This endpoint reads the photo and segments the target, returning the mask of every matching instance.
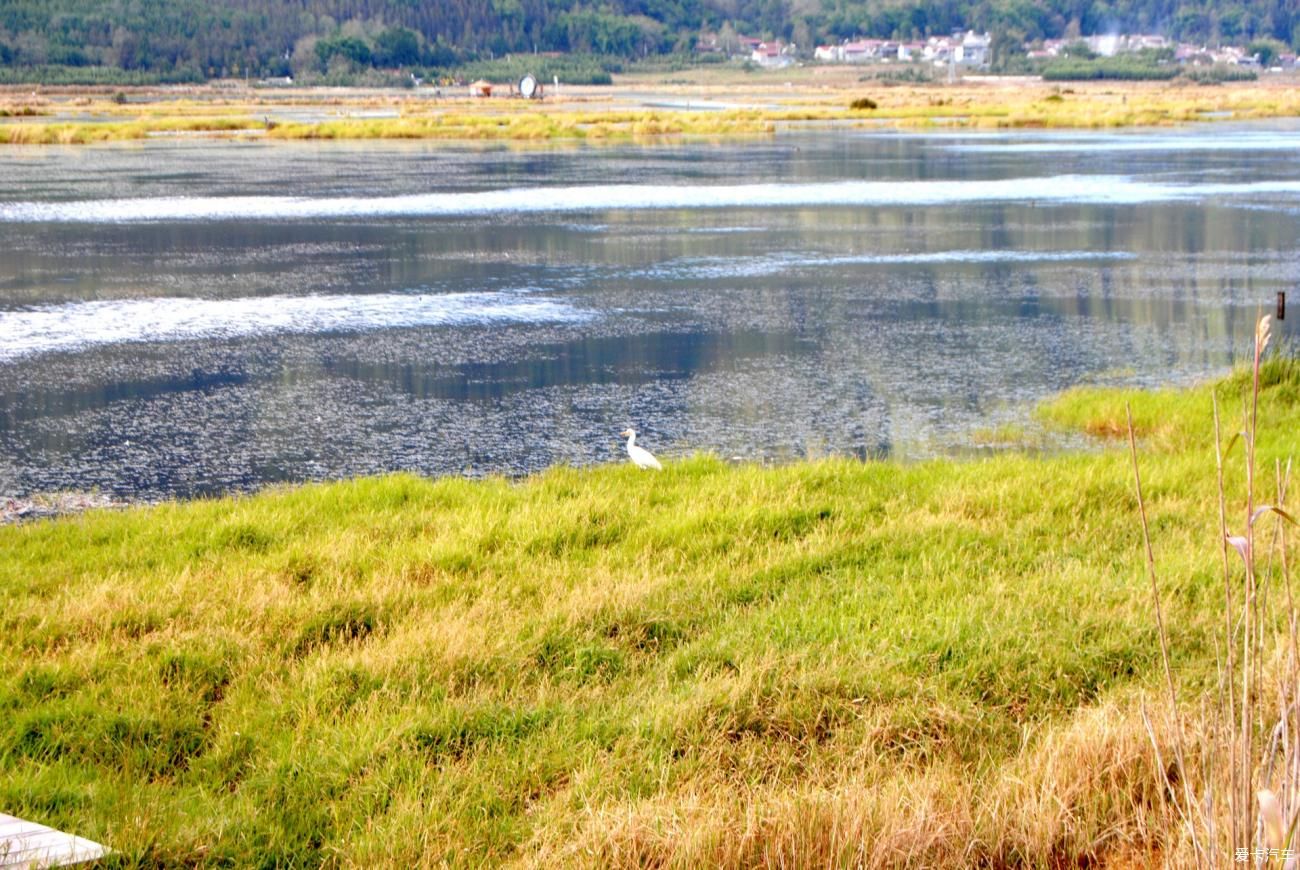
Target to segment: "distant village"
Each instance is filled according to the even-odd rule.
[[[985,70],[990,64],[991,34],[969,31],[948,36],[933,36],[924,41],[903,41],[872,39],[849,40],[837,45],[816,45],[810,58],[815,62],[847,64],[917,63]],[[1068,56],[1082,44],[1091,55],[1103,57],[1138,53],[1145,50],[1170,51],[1174,63],[1191,66],[1229,65],[1262,69],[1259,57],[1238,46],[1211,47],[1174,42],[1163,36],[1146,34],[1111,34],[1027,43],[1023,47],[1029,59],[1044,61]],[[740,36],[728,39],[707,33],[695,46],[698,53],[743,57],[761,67],[775,69],[791,66],[808,58],[795,44]],[[1298,59],[1294,53],[1283,53],[1272,59],[1269,69],[1279,71],[1296,69]]]

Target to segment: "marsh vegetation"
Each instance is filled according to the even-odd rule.
[[[812,79],[802,70],[788,76],[799,88],[788,89],[770,73],[752,82],[734,81],[736,73],[703,69],[682,77],[646,75],[622,77],[618,89],[565,88],[565,97],[540,103],[506,98],[471,100],[457,88],[444,98],[425,92],[361,92],[324,99],[311,91],[284,92],[247,90],[180,99],[147,89],[125,101],[96,97],[64,98],[13,96],[0,100],[0,111],[12,117],[0,127],[0,144],[85,144],[178,135],[263,136],[273,140],[330,139],[392,139],[612,142],[665,138],[769,135],[780,130],[834,126],[971,128],[976,129],[1061,128],[1099,129],[1298,116],[1300,111],[1298,91],[1274,83],[1231,83],[1211,89],[1188,83],[1016,83],[904,85],[892,81],[864,83],[843,75]]]
[[[697,455],[652,476],[627,466],[552,470],[520,482],[388,477],[264,492],[254,497],[170,504],[1,529],[0,799],[9,810],[112,844],[119,864],[191,863],[616,865],[864,862],[871,867],[985,863],[1072,864],[1176,854],[1183,844],[1152,755],[1140,700],[1163,684],[1127,454],[1115,442],[1098,453],[903,464],[830,460],[763,469]],[[1165,585],[1165,619],[1176,679],[1192,696],[1214,683],[1220,576],[1209,390],[1234,407],[1250,389],[1246,378],[1183,392],[1076,391],[1043,407],[1044,420],[1106,435],[1123,430],[1116,411],[1130,403],[1142,442],[1145,492]],[[1259,463],[1294,454],[1300,414],[1300,366],[1280,361],[1268,365],[1259,402]]]

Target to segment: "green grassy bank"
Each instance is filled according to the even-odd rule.
[[[253,497],[104,512],[0,529],[0,809],[111,845],[110,866],[783,865],[1075,866],[1098,860],[1142,864],[1168,849],[1173,822],[1159,795],[1135,698],[1160,684],[1160,667],[1127,454],[1116,447],[1085,454],[903,464],[831,460],[765,469],[690,457],[655,475],[624,466],[553,470],[521,482],[390,477],[272,491]],[[1208,388],[1156,393],[1070,392],[1039,411],[1050,423],[1110,434],[1131,400],[1144,442],[1142,464],[1176,667],[1190,688],[1212,678],[1221,581]],[[1261,468],[1300,447],[1300,365],[1272,362],[1261,399]],[[1224,408],[1240,409],[1243,378],[1218,384]]]

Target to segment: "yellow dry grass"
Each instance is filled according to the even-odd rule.
[[[615,141],[666,137],[767,135],[784,128],[842,124],[865,126],[971,128],[1108,128],[1300,116],[1300,92],[1286,79],[1206,87],[1181,83],[1046,83],[1031,79],[980,79],[947,84],[901,85],[859,80],[859,71],[833,67],[791,70],[788,77],[770,73],[754,76],[732,71],[622,77],[613,88],[567,87],[541,104],[508,97],[472,99],[464,89],[377,92],[357,89],[281,90],[183,88],[179,94],[161,89],[136,89],[121,103],[105,92],[40,91],[35,94],[0,91],[0,110],[47,113],[0,126],[0,144],[81,144],[181,132],[225,135],[267,132],[272,139],[365,139],[388,138],[529,141]],[[294,122],[277,114],[289,110],[318,115],[316,120]],[[852,110],[849,103],[866,95],[878,105],[874,110]],[[720,110],[701,110],[702,106],[731,106]]]
[[[823,782],[744,784],[710,774],[643,801],[584,810],[575,830],[544,826],[521,866],[694,867],[802,867],[935,868],[970,866],[1053,866],[1060,862],[1148,865],[1174,821],[1159,795],[1150,745],[1136,701],[1084,707],[1065,723],[1025,732],[1022,751],[1000,767],[992,781],[976,782],[958,766],[944,763],[885,763],[865,750],[822,773]],[[725,757],[718,757],[719,770],[725,770]]]

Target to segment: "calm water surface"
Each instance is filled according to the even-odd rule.
[[[160,142],[87,148],[7,148],[0,153],[0,496],[74,487],[151,500],[402,469],[428,473],[523,473],[557,463],[598,463],[618,458],[617,431],[630,424],[661,455],[710,449],[726,456],[775,459],[830,453],[916,457],[962,449],[975,429],[1023,416],[1029,403],[1077,382],[1175,383],[1220,370],[1245,352],[1256,312],[1300,277],[1300,126],[1279,123],[1116,134],[908,135],[843,130],[739,143],[547,149],[383,143]]]

